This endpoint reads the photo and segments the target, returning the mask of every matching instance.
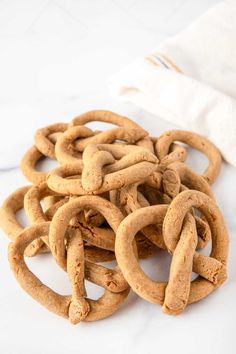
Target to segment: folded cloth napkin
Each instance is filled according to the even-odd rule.
[[[183,31],[165,41],[159,48],[150,55],[140,58],[110,78],[109,85],[114,94],[124,100],[132,102],[148,111],[185,129],[194,131],[206,136],[217,145],[226,161],[236,166],[236,39],[236,1],[227,1],[218,4]]]

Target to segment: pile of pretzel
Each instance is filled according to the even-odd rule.
[[[22,160],[21,167],[24,174],[32,184],[16,190],[4,202],[0,211],[1,226],[12,241],[9,247],[9,263],[16,279],[27,293],[49,310],[68,319],[74,324],[83,321],[92,321],[107,317],[113,313],[122,305],[131,289],[144,299],[155,304],[161,304],[164,311],[169,314],[179,314],[185,309],[186,305],[201,300],[222,284],[227,276],[228,237],[225,223],[210,187],[219,173],[221,162],[221,155],[215,146],[205,138],[189,131],[174,130],[163,133],[160,137],[150,137],[146,131],[132,120],[109,111],[91,111],[78,116],[68,124],[60,123],[48,126],[38,130],[35,135],[35,145],[27,151]],[[49,251],[57,263],[68,275],[71,286],[71,295],[60,295],[41,282],[29,269],[24,260],[24,256],[35,256]],[[168,282],[155,281],[145,274],[139,264],[139,260],[153,255],[159,247],[172,255]],[[187,154],[186,145],[198,150],[207,156],[209,163],[207,168],[201,176],[184,164]],[[86,296],[85,279],[104,288],[104,293],[98,300],[93,300]],[[43,158],[57,159],[59,166],[48,172],[37,171],[37,162]],[[116,126],[105,131],[93,131],[85,125],[94,121],[107,122]],[[23,208],[31,225],[24,229],[15,214]],[[206,256],[198,252],[211,240],[212,244],[211,255]],[[113,269],[107,268],[104,263],[112,260],[117,260],[117,266]],[[198,273],[198,277],[192,281],[192,272]],[[158,256],[156,265],[158,269]]]

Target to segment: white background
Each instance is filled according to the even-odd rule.
[[[106,83],[108,77],[138,56],[142,56],[150,52],[164,39],[182,29],[210,7],[218,2],[214,0],[87,0],[21,0],[0,0],[0,197],[2,202],[9,193],[27,183],[18,168],[20,156],[33,141],[33,133],[38,127],[58,121],[68,121],[77,114],[90,109],[111,109],[129,116],[141,123],[154,135],[174,127],[133,106],[115,101],[109,94]],[[0,235],[0,354],[93,353],[152,353],[156,352],[189,354],[198,353],[235,353],[234,324],[236,316],[235,286],[236,268],[235,236],[236,232],[236,188],[235,184],[236,170],[225,163],[214,187],[217,199],[226,219],[230,235],[229,279],[220,289],[199,303],[189,306],[181,316],[173,317],[163,314],[160,306],[149,304],[132,293],[121,309],[108,319],[93,323],[82,323],[76,326],[48,312],[21,290],[10,272],[7,260],[7,250],[8,240],[2,231]],[[31,268],[43,281],[57,291],[65,294],[70,292],[69,283],[64,273],[57,267],[48,255],[27,261]],[[161,252],[150,260],[143,262],[143,267],[154,279],[165,280],[168,275],[169,258]],[[206,162],[199,154],[191,153],[190,165],[200,172]],[[88,295],[95,298],[101,291],[92,286],[88,286]]]

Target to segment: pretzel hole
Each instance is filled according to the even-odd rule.
[[[187,158],[185,162],[189,167],[199,174],[202,174],[208,166],[208,159],[205,154],[195,149],[188,146],[187,145],[188,155],[187,153]],[[186,146],[185,147],[186,149]]]
[[[38,171],[42,172],[46,172],[51,170],[58,166],[58,162],[55,160],[48,158],[44,156],[37,161],[37,162],[35,166],[35,169]]]
[[[93,122],[89,122],[84,125],[94,131],[98,130],[101,131],[105,131],[113,128],[117,128],[118,126],[116,124],[108,123],[109,122],[91,121]]]
[[[24,228],[28,226],[29,226],[29,221],[26,215],[24,208],[16,212],[16,218],[20,224]]]
[[[69,280],[67,273],[61,270],[56,263],[51,255],[52,254],[38,254],[37,257],[33,257],[31,258],[25,257],[25,261],[30,270],[46,285],[55,291],[62,295],[67,295],[71,293],[71,288]]]
[[[104,291],[104,289],[100,286],[97,285],[93,283],[88,280],[85,280],[85,286],[87,294],[87,297],[93,300],[97,300],[98,299],[103,295]]]
[[[139,262],[140,266],[142,269],[152,280],[162,282],[167,282],[169,278],[169,271],[172,257],[171,256],[167,251],[159,249],[157,249],[154,254],[146,259],[142,260]]]

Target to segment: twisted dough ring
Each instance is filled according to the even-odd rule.
[[[138,192],[138,186],[144,182],[140,182],[133,185],[128,186],[123,188],[119,191],[110,191],[113,203],[123,210],[126,215],[131,213],[137,209],[150,205],[146,198],[142,199],[142,194]],[[164,241],[162,232],[162,228],[165,212],[159,214],[159,223],[155,223],[155,225],[148,225],[142,229],[142,233],[154,244],[159,248],[166,249],[166,245]],[[199,217],[195,216],[198,238],[197,248],[203,248],[209,240],[211,236],[209,225],[203,220]],[[167,204],[164,201],[170,204],[171,200],[167,195],[161,193],[160,198],[156,204]],[[196,175],[196,179],[198,176],[203,182],[204,187],[210,188],[207,182],[200,176]],[[201,188],[201,180],[199,183],[199,188]]]
[[[109,190],[118,189],[120,185],[129,185],[136,182],[141,178],[145,178],[147,176],[147,172],[145,169],[147,166],[152,169],[152,173],[157,168],[157,157],[147,150],[141,147],[130,145],[120,145],[98,144],[96,145],[90,145],[85,148],[83,155],[83,161],[84,165],[81,178],[83,188],[88,192],[94,192],[101,189],[103,185]]]
[[[178,294],[173,302],[172,294],[176,294],[176,280],[183,271],[183,267],[187,268],[185,262],[181,262],[179,252],[175,253],[175,249],[180,249],[183,242],[179,237],[185,215],[191,216],[188,212],[190,208],[195,207],[201,211],[205,216],[211,229],[212,237],[212,248],[210,257],[221,263],[217,267],[217,263],[213,269],[206,263],[206,269],[212,277],[214,285],[220,285],[226,280],[226,269],[228,253],[228,236],[223,217],[218,207],[211,198],[201,192],[193,191],[184,191],[173,200],[166,214],[163,225],[163,236],[169,251],[173,253],[173,257],[172,261],[175,262],[175,267],[170,270],[170,280],[166,290],[166,294],[164,306],[164,310],[171,312],[178,312],[183,310],[187,301],[188,293],[187,288],[191,285],[187,276],[183,288],[178,288]],[[206,282],[202,279],[199,279],[199,287],[202,293],[203,298],[215,288],[209,288],[209,284],[203,284]],[[187,254],[186,259],[186,263],[188,263],[188,257],[191,258],[191,254]],[[191,234],[188,242],[193,243],[192,235]],[[171,227],[174,223],[175,228]],[[191,224],[191,220],[187,221]],[[195,251],[194,256],[197,255]],[[211,259],[206,257],[207,260]],[[189,296],[191,297],[191,292]]]
[[[78,229],[82,233],[82,237],[85,242],[85,259],[94,262],[103,262],[110,261],[115,259],[114,249],[115,241],[115,234],[112,229],[104,228],[99,228],[92,224],[92,225],[85,220],[84,222],[85,217],[81,218],[73,220],[71,220],[70,224],[74,228]],[[138,257],[141,259],[147,258],[149,256],[154,252],[156,248],[154,244],[143,238],[142,235],[137,235],[136,240],[137,245]],[[46,218],[45,220],[51,220],[58,209],[68,201],[64,199],[59,201],[46,210],[45,214]],[[103,216],[98,213],[98,215]],[[89,243],[89,246],[86,244]],[[89,209],[93,211],[95,210]]]
[[[26,194],[24,200],[24,205],[27,216],[32,223],[36,223],[50,220],[61,206],[65,204],[69,200],[62,200],[58,202],[51,207],[45,212],[44,212],[40,202],[44,198],[50,196],[54,196],[58,194],[49,188],[45,182],[44,182],[39,185],[33,185]],[[93,225],[87,223],[83,220],[79,221],[75,217],[74,223],[70,224],[73,226],[68,228],[71,230],[71,228],[78,230],[79,234],[81,232],[84,240],[97,247],[108,250],[114,250],[115,238],[114,232],[108,228],[100,228]],[[38,238],[34,241],[35,247],[39,247],[43,242],[49,245],[48,237],[47,236],[42,239]]]
[[[41,184],[31,186],[31,187],[27,192],[24,199],[24,206],[26,214],[29,220],[33,223],[48,221],[47,217],[46,217],[40,202],[43,198],[51,196],[58,196],[58,194],[47,186],[46,182],[39,183]]]
[[[37,171],[36,169],[36,165],[39,161],[40,159],[44,157],[44,155],[38,150],[36,146],[32,146],[24,155],[21,161],[20,166],[23,173],[26,178],[31,182],[35,184],[38,184],[46,180],[47,173],[45,172]]]
[[[42,237],[48,234],[50,221],[32,225],[24,230],[16,240],[9,245],[9,260],[11,268],[17,280],[23,289],[33,298],[49,310],[65,318],[69,318],[71,322],[75,324],[82,320],[87,321],[93,321],[101,319],[110,315],[116,311],[128,295],[129,288],[119,293],[114,293],[106,289],[102,297],[97,300],[88,299],[84,297],[84,293],[83,278],[84,274],[83,263],[83,248],[77,232],[75,239],[73,235],[68,244],[68,253],[67,266],[72,289],[72,296],[67,296],[59,295],[40,281],[28,268],[24,260],[24,252],[26,247],[38,237]],[[93,277],[97,279],[101,284],[102,280],[102,275],[94,273]]]
[[[92,122],[96,121],[109,123],[122,127],[130,129],[137,129],[145,135],[149,135],[148,134],[143,128],[133,121],[126,117],[107,110],[93,110],[80,115],[80,116],[74,118],[69,125],[69,126],[84,125],[90,122]]]
[[[120,223],[124,217],[118,208],[108,201],[100,197],[96,196],[84,196],[73,199],[69,202],[63,206],[57,211],[52,220],[50,227],[49,239],[51,251],[55,259],[60,266],[66,271],[66,256],[65,235],[68,228],[69,223],[72,218],[77,215],[80,210],[86,208],[90,208],[94,209],[98,211],[103,215],[115,233]]]
[[[68,124],[64,123],[56,123],[51,125],[50,125],[37,130],[35,134],[35,144],[37,148],[43,155],[48,157],[52,159],[56,159],[55,152],[55,147],[53,143],[50,138],[50,135],[57,133],[62,133],[67,130],[68,126]]]
[[[20,210],[24,208],[24,198],[31,186],[26,186],[16,190],[7,197],[4,202],[0,209],[0,216],[1,226],[5,232],[10,238],[10,239],[14,241],[24,229],[22,225],[19,222],[16,217],[16,213]],[[38,247],[33,243],[27,247],[25,251],[25,255],[30,257],[34,256],[39,253],[43,252],[47,252],[48,250],[47,246],[43,244],[39,247]]]
[[[92,137],[94,134],[91,129],[88,128],[84,126],[76,126],[71,128],[70,128],[61,135],[58,139],[55,146],[55,154],[57,159],[61,164],[78,163],[79,161],[78,156],[79,158],[78,152],[77,154],[75,150],[71,151],[71,147],[74,142],[75,142],[77,138],[86,138],[80,140],[85,141],[87,137]],[[81,160],[81,165],[82,163],[82,158]]]
[[[133,252],[133,248],[132,241],[135,235],[139,230],[148,225],[157,223],[164,209],[168,211],[164,221],[163,232],[164,239],[170,250],[175,249],[183,225],[183,221],[186,214],[192,207],[197,207],[205,216],[210,226],[212,235],[212,250],[209,258],[195,252],[193,256],[193,270],[202,276],[192,282],[187,302],[190,303],[200,300],[209,294],[219,286],[226,278],[226,265],[228,250],[228,237],[223,218],[218,208],[212,199],[200,192],[194,191],[186,191],[181,193],[174,199],[169,207],[166,205],[160,205],[143,208],[137,210],[125,218],[118,228],[116,236],[115,251],[118,264],[125,278],[133,290],[139,295],[150,302],[164,304],[167,282],[157,282],[150,279],[141,269]],[[165,300],[164,310],[168,306]]]
[[[95,191],[88,191],[83,188],[82,183],[80,178],[76,178],[70,179],[65,177],[79,175],[83,172],[84,175],[86,170],[83,170],[81,164],[79,163],[71,165],[72,164],[66,164],[62,166],[56,168],[49,172],[47,176],[47,183],[50,188],[60,194],[78,195],[93,194],[100,194],[108,191],[114,189],[118,189],[128,184],[134,183],[150,175],[156,170],[157,164],[153,162],[143,161],[132,166],[132,175],[130,172],[131,168],[127,167],[121,170],[116,171],[118,167],[120,167],[121,162],[117,161],[115,164],[109,165],[104,168],[104,173],[108,173],[103,177],[103,182],[101,187]],[[149,153],[146,149],[144,153]],[[155,159],[154,155],[151,157]]]
[[[219,151],[210,141],[203,137],[195,133],[189,131],[177,130],[172,130],[166,132],[159,137],[156,143],[156,153],[161,162],[166,155],[167,155],[171,144],[175,141],[180,141],[187,144],[192,147],[200,151],[205,154],[208,158],[209,164],[207,168],[203,174],[203,176],[211,185],[215,180],[219,173],[222,159]]]

